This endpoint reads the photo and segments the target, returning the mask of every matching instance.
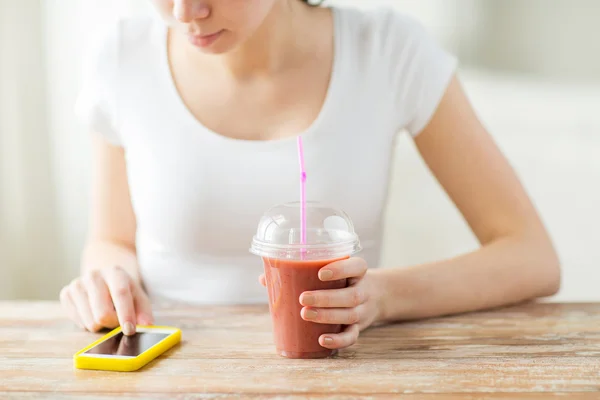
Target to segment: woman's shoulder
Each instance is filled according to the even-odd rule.
[[[424,25],[416,18],[400,11],[396,8],[389,6],[382,6],[370,8],[345,7],[337,6],[332,9],[338,15],[346,34],[348,33],[353,34],[362,41],[380,45],[400,45],[415,39],[425,39],[430,35]]]
[[[156,65],[155,58],[161,42],[156,38],[160,37],[160,27],[154,18],[123,18],[104,25],[102,29],[93,33],[87,42],[83,56],[81,88],[75,103],[75,113],[88,129],[104,135],[110,142],[116,145],[121,145],[121,140],[119,136],[117,115],[119,99],[124,92],[131,91],[130,77],[139,76],[140,73],[152,74],[151,66]]]
[[[114,75],[119,67],[132,60],[138,60],[140,56],[148,54],[148,50],[157,51],[159,43],[157,39],[161,26],[155,17],[127,17],[113,20],[94,32],[87,43],[83,58],[84,71],[102,76]]]
[[[418,134],[432,115],[457,67],[458,61],[456,57],[447,51],[442,46],[420,21],[391,7],[381,7],[368,9],[348,8],[338,8],[334,11],[339,16],[340,26],[339,34],[342,38],[344,45],[347,70],[362,77],[365,82],[383,98],[387,98],[392,106],[392,117],[397,128],[406,129],[413,135]]]

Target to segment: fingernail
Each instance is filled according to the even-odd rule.
[[[333,344],[333,338],[329,337],[324,337],[323,339],[323,343],[329,345]]]
[[[302,299],[302,304],[306,306],[310,306],[314,305],[316,300],[314,296],[312,295],[307,295],[305,294]]]
[[[304,315],[305,319],[312,319],[310,320],[316,319],[318,314],[317,313],[315,310],[305,310]]]
[[[319,273],[319,278],[323,281],[333,278],[333,271],[329,270],[321,270]]]
[[[123,333],[126,335],[131,335],[135,334],[135,326],[130,322],[126,322],[123,327]]]

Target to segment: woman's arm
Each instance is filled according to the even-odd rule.
[[[375,323],[432,317],[496,307],[557,293],[560,282],[559,261],[548,236],[533,206],[511,168],[477,118],[461,88],[458,79],[454,78],[430,123],[416,138],[416,144],[427,164],[460,210],[482,245],[479,250],[453,259],[405,268],[377,269],[369,270],[365,261],[359,258],[335,262],[324,267],[319,273],[321,280],[349,279],[350,286],[343,289],[306,292],[301,295],[302,317],[306,320],[319,323],[348,325],[340,334],[322,335],[319,339],[320,345],[332,349],[345,348],[355,343],[360,331]]]
[[[103,328],[112,328],[121,325],[125,334],[134,334],[136,324],[149,325],[153,320],[150,301],[142,289],[141,278],[135,248],[136,219],[131,204],[123,149],[112,145],[99,135],[94,135],[93,144],[93,176],[90,227],[87,242],[83,253],[80,277],[74,280],[60,292],[61,302],[69,315],[79,325],[91,331],[97,331]]]
[[[136,221],[131,203],[123,148],[112,145],[99,135],[93,135],[93,161],[91,207],[88,236],[82,259],[82,274],[103,268],[112,265],[118,265],[126,271],[136,281],[141,282],[135,247]]]
[[[458,79],[454,78],[430,123],[414,140],[428,166],[462,214],[482,245],[479,250],[453,259],[411,267],[371,271],[382,286],[379,320],[389,321],[421,318],[476,310],[510,304],[533,298],[554,295],[560,287],[560,274],[559,261],[547,233],[532,204],[512,169],[476,116],[459,83]]]

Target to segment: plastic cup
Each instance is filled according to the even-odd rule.
[[[323,347],[317,342],[321,335],[329,333],[339,333],[344,326],[338,325],[320,324],[303,320],[301,314],[300,295],[306,291],[337,289],[347,287],[347,280],[323,282],[318,277],[318,270],[335,261],[348,258],[360,250],[360,243],[350,219],[343,211],[310,201],[306,206],[306,243],[301,243],[300,220],[300,203],[289,203],[275,206],[266,212],[261,219],[250,249],[251,253],[262,257],[269,296],[269,306],[273,324],[274,342],[279,355],[289,358],[322,358],[332,356],[336,352]]]

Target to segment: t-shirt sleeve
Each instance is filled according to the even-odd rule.
[[[389,64],[387,68],[395,116],[398,130],[407,130],[410,135],[415,137],[424,129],[433,116],[456,70],[458,62],[456,57],[447,52],[436,42],[419,22],[410,17],[395,12],[391,12],[388,16],[386,36],[388,60]]]
[[[75,103],[75,114],[88,130],[100,134],[113,145],[122,146],[121,140],[118,130],[117,116],[118,104],[117,81],[119,62],[119,33],[118,24],[113,24],[110,29],[100,32],[88,43],[83,62],[82,83],[81,88]]]

